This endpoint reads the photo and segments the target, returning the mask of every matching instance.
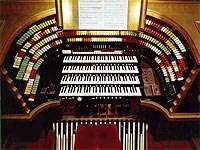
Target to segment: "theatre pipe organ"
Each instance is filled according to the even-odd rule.
[[[7,95],[13,99],[20,108],[16,113],[8,108],[2,108],[2,114],[1,118],[4,120],[30,121],[37,117],[38,113],[48,108],[59,108],[58,117],[53,122],[57,137],[67,137],[66,131],[62,134],[59,128],[63,128],[63,122],[75,123],[80,124],[84,122],[112,123],[117,124],[118,132],[124,150],[128,147],[126,134],[134,129],[127,126],[135,122],[139,124],[145,121],[145,110],[137,110],[138,107],[149,107],[159,111],[169,120],[199,120],[198,106],[193,108],[192,112],[186,113],[182,110],[177,110],[187,96],[195,82],[199,83],[199,55],[191,45],[194,44],[181,34],[180,27],[176,24],[170,24],[148,13],[147,14],[144,27],[141,31],[119,30],[63,30],[58,27],[57,19],[55,15],[51,15],[44,17],[33,23],[28,25],[16,35],[7,51],[4,60],[1,65],[2,85],[5,90],[3,97]],[[58,142],[55,148],[60,147],[72,146]],[[198,91],[195,96],[198,100]],[[139,148],[136,143],[133,147]],[[147,148],[143,144],[142,148]],[[13,106],[10,103],[8,107]],[[146,140],[146,132],[144,135]]]

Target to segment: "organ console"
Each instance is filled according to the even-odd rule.
[[[5,36],[4,45],[0,54],[2,94],[2,109],[1,113],[3,142],[2,149],[17,149],[19,145],[24,145],[28,149],[42,149],[73,150],[84,149],[84,146],[94,146],[94,149],[102,149],[106,148],[106,142],[110,142],[107,146],[111,149],[115,146],[123,150],[138,150],[155,149],[152,145],[149,136],[151,133],[158,141],[162,138],[174,139],[178,137],[190,138],[194,136],[199,138],[196,131],[199,131],[199,66],[200,58],[196,41],[196,37],[189,37],[197,33],[188,33],[176,22],[164,15],[148,10],[144,28],[139,31],[123,30],[105,30],[83,29],[63,30],[60,25],[53,10],[49,11],[34,18],[30,18],[27,22],[22,24],[19,19],[20,25],[18,29],[9,35]],[[32,145],[25,144],[20,141],[35,141],[40,136],[47,137],[52,132],[53,134],[49,144],[36,148]],[[113,142],[105,141],[109,137]],[[89,145],[80,145],[83,141]],[[183,127],[184,132],[177,132]],[[104,135],[105,139],[100,136]],[[101,142],[105,144],[98,144]]]
[[[135,120],[125,117],[126,115],[130,116],[129,106],[130,100],[134,101],[133,97],[140,97],[144,96],[143,85],[142,87],[143,82],[140,73],[141,73],[140,60],[138,60],[138,50],[134,50],[130,45],[125,45],[126,49],[109,49],[110,45],[104,44],[102,48],[98,48],[98,50],[84,49],[85,51],[77,50],[68,46],[68,50],[62,50],[63,60],[63,66],[61,70],[60,90],[58,95],[62,100],[67,102],[70,99],[77,104],[76,108],[79,113],[74,115],[82,116],[84,115],[96,116],[96,119],[88,118],[72,120],[66,120],[59,122],[54,122],[53,127],[55,134],[55,150],[67,149],[73,150],[75,146],[75,136],[78,136],[77,127],[81,124],[92,124],[96,125],[103,124],[112,124],[116,125],[119,139],[121,142],[121,147],[123,150],[146,149],[146,138],[147,124],[139,120]],[[120,111],[116,103],[118,103],[125,98],[128,103],[128,111],[125,113],[125,107]],[[87,112],[81,111],[88,102],[86,101],[92,101],[89,106],[84,109],[90,109],[91,111]],[[107,119],[97,118],[101,116],[111,116]],[[100,43],[90,46],[93,47],[101,47]],[[125,118],[116,119],[116,116],[120,117],[122,114]],[[125,102],[121,102],[121,105],[125,105]],[[115,111],[109,111],[109,107]]]

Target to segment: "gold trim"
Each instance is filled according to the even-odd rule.
[[[186,80],[184,84],[181,88],[180,92],[178,93],[176,98],[174,102],[172,103],[175,105],[170,108],[170,112],[176,112],[183,99],[187,94],[187,93],[195,79],[196,79],[196,77],[200,71],[200,69],[196,67],[194,67],[191,71],[189,76]]]
[[[150,107],[157,110],[163,114],[168,120],[169,121],[198,121],[200,118],[200,114],[199,112],[189,113],[171,113],[165,108],[161,105],[155,102],[147,100],[141,100],[141,105],[144,106]]]
[[[140,15],[139,24],[139,28],[142,29],[145,27],[145,20],[147,12],[147,10],[148,0],[141,0],[141,4]]]
[[[149,3],[156,4],[154,3],[165,4],[170,4],[168,3],[175,4],[191,4],[192,2],[192,4],[196,3],[199,4],[199,0],[149,0]]]
[[[194,23],[199,33],[200,33],[200,21],[195,21]]]
[[[36,115],[43,111],[44,110],[51,107],[55,107],[60,106],[60,100],[55,100],[47,102],[41,104],[41,105],[38,106],[34,109],[28,114],[3,114],[1,115],[1,119],[9,120],[13,119],[14,120],[25,120],[32,121]]]
[[[23,3],[31,2],[40,3],[55,3],[55,0],[8,0],[10,1],[6,0],[1,0],[1,2],[12,3],[12,2]]]
[[[135,1],[128,0],[128,12],[127,25],[127,29],[130,30],[136,31],[143,28],[145,24],[146,11],[147,9],[147,0],[133,0]],[[142,19],[143,19],[145,20],[141,20]]]
[[[13,94],[14,98],[15,99],[17,103],[21,108],[24,113],[28,114],[30,111],[27,106],[19,92],[16,86],[15,86],[13,81],[10,77],[7,70],[3,67],[0,68],[3,79],[11,93]]]
[[[3,28],[5,23],[5,20],[0,20],[0,32]]]
[[[62,9],[63,15],[62,13],[63,19],[62,17],[63,25],[63,30],[77,30],[79,29],[78,20],[78,0],[62,0]]]
[[[199,3],[199,1],[197,0],[149,0],[149,3]],[[7,0],[1,0],[1,2],[5,2],[9,3],[10,2],[10,3],[15,2],[23,3],[28,2],[38,2],[36,3],[40,2],[44,3],[45,2],[49,2],[47,3],[52,2],[53,3],[56,1],[54,0],[8,0],[10,1]]]
[[[58,26],[63,28],[63,17],[62,4],[62,0],[55,0],[56,2],[56,14]]]

